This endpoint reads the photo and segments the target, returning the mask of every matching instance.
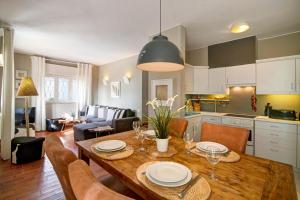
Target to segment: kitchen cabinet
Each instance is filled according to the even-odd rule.
[[[208,90],[208,66],[186,66],[184,71],[185,75],[184,74],[185,80],[185,93],[188,94],[207,94]]]
[[[245,64],[247,65],[243,65],[228,67],[226,67],[226,85],[234,86],[235,85],[243,85],[243,86],[247,85],[252,86],[256,84],[256,65],[254,64]]]
[[[261,157],[289,164],[295,167],[297,166],[297,124],[291,124],[277,123],[261,121],[255,121],[255,155]]]
[[[296,59],[296,93],[299,94],[300,94],[300,59]]]
[[[208,90],[209,94],[222,94],[226,93],[225,76],[225,68],[223,67],[221,68],[213,68],[208,70]]]
[[[215,116],[203,115],[201,119],[202,124],[204,122],[206,122],[214,124],[220,124],[221,122],[221,117],[217,116]]]
[[[296,94],[296,84],[295,71],[296,73],[295,59],[282,59],[280,60],[270,61],[264,62],[260,62],[256,64],[256,79],[257,77],[256,88],[257,94]]]

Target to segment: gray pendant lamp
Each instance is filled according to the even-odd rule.
[[[160,72],[164,72],[177,71],[182,70],[184,67],[184,63],[179,50],[176,45],[175,45],[171,42],[170,42],[166,36],[161,35],[161,0],[160,1],[160,33],[159,35],[154,37],[153,40],[146,44],[141,51],[138,58],[137,64],[137,68],[138,68],[144,71]]]

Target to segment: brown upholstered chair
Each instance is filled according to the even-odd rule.
[[[68,165],[78,159],[73,153],[73,152],[65,148],[59,137],[54,134],[51,134],[46,137],[45,143],[45,147],[46,153],[58,177],[64,192],[65,196],[67,200],[71,200],[76,199],[75,195],[72,190],[69,178]],[[117,192],[127,196],[130,196],[136,199],[139,199],[139,196],[132,191],[121,183],[120,181],[109,174],[99,177],[99,181],[108,187]]]
[[[245,153],[246,145],[248,140],[249,132],[247,129],[243,128],[232,127],[207,123],[203,123],[202,125],[201,136],[201,141],[209,141],[216,142],[222,144],[226,146],[230,149],[236,152],[241,153]]]
[[[111,190],[99,182],[98,181],[92,173],[89,167],[85,162],[81,160],[77,160],[70,164],[68,168],[69,168],[69,176],[71,185],[77,199],[78,200],[127,200],[131,199],[131,198],[124,196]]]
[[[45,142],[45,150],[48,157],[50,161],[51,162],[60,182],[66,198],[68,200],[76,200],[76,198],[71,187],[69,177],[68,169],[68,165],[76,160],[77,160],[77,158],[71,150],[65,149],[62,143],[58,137],[54,134],[50,134],[52,135],[47,136]]]
[[[169,122],[168,131],[169,133],[167,134],[178,137],[183,138],[183,137],[188,125],[188,121],[186,119],[180,118],[174,118]]]

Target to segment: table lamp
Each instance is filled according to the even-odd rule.
[[[26,131],[28,138],[29,136],[29,120],[28,105],[28,101],[30,96],[38,96],[38,93],[36,89],[33,81],[31,77],[23,77],[21,81],[21,83],[19,87],[17,92],[17,96],[21,96],[25,97],[25,113]]]

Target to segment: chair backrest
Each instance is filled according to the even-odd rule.
[[[241,153],[245,153],[246,146],[248,139],[249,134],[249,130],[242,128],[232,127],[207,123],[203,123],[202,125],[201,136],[201,141],[209,141],[216,142],[222,144],[226,146],[230,149],[236,152]]]
[[[70,182],[73,190],[77,199],[78,200],[121,200],[132,199],[128,197],[127,197],[115,192],[115,191],[111,190],[99,182],[92,173],[89,167],[84,161],[80,160],[76,160],[68,166],[69,170]]]
[[[71,187],[69,177],[68,169],[68,165],[74,161],[78,159],[77,158],[73,153],[73,152],[67,149],[65,149],[62,143],[58,137],[54,134],[50,134],[52,135],[47,136],[45,142],[45,150],[48,157],[50,161],[51,162],[60,182],[67,200],[76,200],[76,198]]]
[[[186,119],[180,118],[174,118],[169,122],[168,129],[168,134],[174,136],[178,137],[183,138],[183,137],[188,125],[188,121]]]

